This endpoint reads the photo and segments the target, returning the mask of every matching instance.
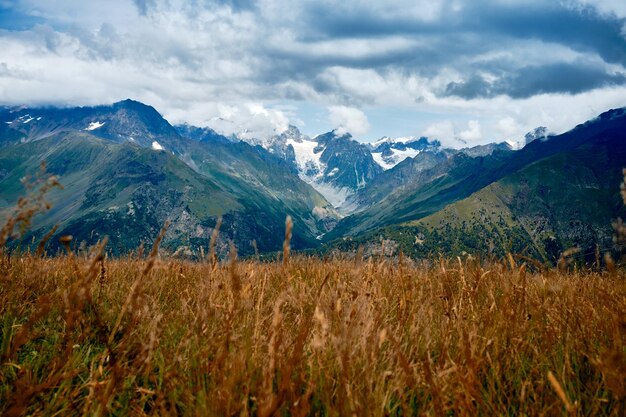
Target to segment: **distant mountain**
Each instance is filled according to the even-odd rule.
[[[515,150],[511,144],[504,142],[500,143],[491,143],[484,145],[480,145],[468,148],[463,148],[458,151],[472,157],[484,157],[492,155],[495,152],[509,152]]]
[[[328,241],[339,238],[367,241],[363,236],[378,237],[381,230],[387,230],[387,226],[402,224],[432,216],[450,229],[454,223],[452,216],[440,211],[448,206],[457,212],[466,212],[463,207],[475,207],[477,203],[467,202],[449,206],[480,192],[506,199],[521,193],[528,198],[527,204],[532,216],[561,216],[573,222],[569,227],[575,228],[582,221],[605,226],[602,233],[598,227],[588,234],[585,243],[581,233],[577,238],[565,234],[565,228],[557,221],[551,220],[547,230],[562,230],[553,234],[561,246],[577,242],[586,247],[590,241],[605,242],[612,214],[618,206],[617,202],[619,167],[626,166],[624,155],[626,139],[626,109],[616,109],[608,112],[561,135],[533,141],[519,151],[513,152],[501,149],[486,156],[471,157],[465,152],[458,152],[438,162],[430,154],[429,163],[421,170],[412,166],[420,158],[400,164],[393,170],[379,177],[380,185],[372,185],[370,195],[381,195],[388,189],[390,194],[377,201],[375,197],[368,208],[345,218],[325,237]],[[597,185],[586,187],[577,186],[576,168],[592,172]],[[518,191],[512,190],[509,197],[494,183],[512,181],[507,178],[518,178]],[[526,223],[517,222],[511,223],[516,235],[521,236]],[[516,219],[520,216],[520,197],[515,197],[517,209],[508,208]],[[484,196],[485,203],[482,208],[488,212],[492,211],[493,199]],[[534,213],[541,198],[545,199],[547,207],[539,214]],[[551,196],[564,195],[572,199],[561,198],[553,201],[542,195],[550,190]],[[532,246],[536,255],[545,255],[545,248],[539,244]],[[575,220],[577,212],[598,212],[598,217],[580,215],[579,221]],[[525,177],[509,177],[519,172],[532,173],[533,182]],[[602,190],[601,204],[597,204],[597,188]],[[599,213],[598,208],[607,204],[609,209]],[[467,226],[470,218],[460,216]],[[422,226],[433,223],[424,220],[419,222]],[[607,169],[618,170],[609,175]],[[396,184],[393,189],[385,184]],[[555,178],[563,182],[559,186]],[[527,235],[535,238],[534,232]]]
[[[384,137],[375,143],[358,143],[348,134],[339,135],[336,131],[325,133],[312,138],[302,134],[296,127],[291,126],[284,133],[265,139],[246,139],[247,142],[260,145],[275,155],[285,160],[302,179],[311,185],[344,214],[350,214],[364,209],[381,200],[400,185],[425,181],[422,172],[435,163],[439,163],[460,152],[471,157],[487,156],[497,151],[507,152],[512,150],[511,146],[505,143],[483,145],[459,150],[443,148],[438,140],[430,140],[424,137],[406,137],[396,138]],[[448,169],[444,164],[436,172]],[[434,170],[428,175],[436,175]]]
[[[179,135],[193,140],[199,142],[216,143],[220,143],[225,144],[230,143],[237,142],[237,140],[222,135],[218,133],[214,130],[207,127],[198,127],[187,124],[178,125],[174,127]]]
[[[0,141],[4,145],[20,143],[25,143],[47,138],[60,133],[71,131],[81,131],[88,132],[95,136],[117,143],[132,142],[145,148],[164,149],[173,152],[177,151],[179,147],[179,136],[174,128],[152,107],[133,100],[125,100],[108,106],[69,108],[33,108],[5,109],[0,112],[0,119],[4,125],[5,131],[0,133],[4,137]]]
[[[588,260],[594,261],[597,244],[602,253],[613,248],[611,221],[619,216],[623,217],[626,213],[619,194],[619,187],[622,180],[622,168],[626,167],[626,130],[616,130],[595,137],[580,146],[543,159],[507,176],[441,211],[413,224],[427,226],[432,230],[446,230],[456,248],[468,252],[480,249],[484,254],[516,244],[515,252],[527,254],[554,263],[563,251],[577,246]],[[463,237],[477,234],[471,230],[482,231],[483,239],[471,241]],[[510,231],[516,231],[514,243],[509,239],[514,235]],[[490,230],[497,233],[483,233]]]
[[[524,141],[524,145],[528,145],[530,143],[535,140],[547,140],[549,133],[547,127],[542,126],[536,128],[532,131],[525,134]]]
[[[626,109],[611,110],[563,134],[551,136],[545,128],[538,128],[526,135],[526,145],[519,151],[507,143],[494,143],[456,150],[444,148],[438,141],[425,138],[384,138],[372,144],[357,143],[350,135],[335,131],[309,138],[293,126],[274,137],[242,141],[235,137],[226,137],[209,128],[170,125],[154,108],[129,99],[109,106],[70,108],[0,108],[0,221],[8,215],[10,207],[24,191],[20,181],[28,173],[35,173],[44,159],[50,172],[59,176],[64,189],[51,192],[52,211],[37,218],[23,243],[35,241],[59,223],[57,235],[72,234],[77,244],[92,244],[104,235],[110,236],[110,251],[119,255],[151,241],[167,219],[173,223],[162,245],[166,250],[196,254],[207,246],[218,216],[224,219],[219,247],[224,253],[231,239],[242,254],[280,250],[283,238],[285,216],[290,214],[294,221],[293,248],[353,249],[360,244],[374,249],[383,238],[388,248],[402,249],[406,254],[418,257],[440,253],[459,255],[464,252],[500,255],[510,251],[553,262],[563,249],[577,245],[586,256],[598,245],[601,249],[611,245],[610,219],[625,215],[618,191],[622,167],[626,167]]]
[[[429,182],[446,174],[455,167],[455,163],[467,158],[451,158],[456,155],[467,156],[471,158],[486,157],[491,155],[495,152],[507,153],[512,152],[511,146],[505,143],[494,143],[457,150],[442,148],[438,141],[429,141],[425,137],[418,140],[412,140],[405,142],[394,142],[393,146],[404,159],[377,177],[366,186],[348,199],[346,205],[350,206],[355,212],[363,210],[387,198],[393,190],[402,189],[406,190]],[[391,149],[389,141],[379,142],[374,145],[374,150]],[[406,156],[410,149],[414,156]],[[372,155],[377,156],[376,151]],[[401,150],[406,147],[406,151]]]
[[[370,147],[374,160],[385,170],[391,169],[408,158],[413,158],[423,151],[437,152],[441,149],[441,145],[439,141],[435,140],[431,142],[426,137],[417,138],[411,137],[395,138],[383,137],[378,141],[371,144]]]
[[[454,151],[444,150],[436,148],[417,153],[414,158],[406,158],[391,169],[385,171],[378,176],[364,188],[360,190],[346,201],[346,205],[350,206],[354,212],[362,211],[375,204],[384,200],[395,190],[406,188],[429,182],[435,178],[446,174],[451,168],[448,162],[452,155],[454,155]]]
[[[384,170],[375,162],[370,151],[367,146],[356,141],[348,134],[338,134],[334,131],[311,138],[302,134],[296,127],[291,126],[287,131],[263,141],[255,140],[254,143],[258,143],[273,154],[285,160],[300,177],[323,195],[333,206],[342,210],[346,199],[371,181]]]
[[[53,108],[5,110],[0,113],[3,129],[0,134],[0,218],[8,213],[7,209],[23,191],[20,180],[25,174],[37,172],[40,161],[47,161],[49,172],[59,175],[64,188],[51,194],[54,209],[34,223],[33,236],[38,237],[60,222],[59,234],[73,234],[77,241],[91,244],[104,235],[109,235],[112,249],[119,253],[136,248],[139,242],[150,243],[166,219],[172,220],[173,224],[164,241],[164,247],[174,249],[183,246],[196,253],[200,246],[206,246],[217,217],[223,215],[222,242],[234,240],[242,254],[253,253],[253,239],[261,252],[281,248],[286,215],[291,215],[294,222],[293,245],[297,248],[315,246],[319,237],[336,223],[337,215],[331,205],[318,193],[294,174],[286,162],[260,147],[232,141],[208,131],[201,132],[191,127],[179,130],[190,137],[183,137],[151,107],[131,100],[109,106],[57,109]]]
[[[320,154],[320,161],[323,165],[322,178],[325,184],[329,184],[335,188],[341,190],[345,189],[353,191],[363,188],[375,177],[382,172],[382,168],[376,163],[366,146],[352,139],[350,134],[339,135],[334,131],[317,136],[314,140],[319,144],[313,151]]]

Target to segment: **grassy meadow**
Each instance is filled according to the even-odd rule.
[[[230,259],[218,260],[214,252],[218,229],[214,230],[207,256],[195,262],[159,256],[159,245],[167,228],[162,230],[150,251],[113,259],[105,256],[106,240],[87,251],[73,252],[70,237],[61,238],[66,254],[45,257],[45,245],[55,229],[39,243],[38,249],[17,255],[5,245],[15,229],[27,229],[34,214],[49,207],[44,194],[58,183],[54,177],[43,180],[20,202],[0,233],[0,416],[130,415],[235,416],[496,416],[626,416],[626,271],[607,257],[601,266],[600,255],[594,267],[580,267],[564,254],[555,269],[515,255],[484,261],[471,257],[417,262],[404,256],[310,257],[290,254],[291,222],[287,220],[283,255],[270,261],[237,258],[233,246]],[[626,226],[620,221],[615,222],[616,242],[626,241]]]
[[[110,260],[102,257],[102,247],[96,247],[90,255],[43,258],[33,254],[15,258],[4,254],[0,262],[0,414],[7,416],[30,415],[229,415],[284,416],[529,415],[623,416],[626,412],[626,277],[621,269],[597,272],[569,268],[543,269],[517,262],[512,256],[498,263],[456,259],[417,264],[407,258],[329,259],[294,257],[267,263],[256,261],[195,262],[159,259],[154,250],[149,256]]]

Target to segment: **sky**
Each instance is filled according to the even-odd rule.
[[[611,108],[626,106],[626,1],[622,0],[259,0],[0,0],[0,105],[52,105],[65,106],[109,104],[129,97],[153,106],[171,122],[213,127],[222,133],[264,138],[283,131],[292,123],[311,136],[337,128],[362,141],[374,141],[383,136],[428,136],[454,148],[503,140],[516,141],[538,126],[546,126],[552,133],[560,133]]]

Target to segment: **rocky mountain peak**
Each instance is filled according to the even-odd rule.
[[[524,144],[526,145],[534,141],[535,140],[544,140],[547,138],[548,134],[548,128],[544,126],[540,126],[529,132],[525,134],[524,139]]]

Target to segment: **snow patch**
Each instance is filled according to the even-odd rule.
[[[153,150],[164,150],[164,149],[157,141],[153,141],[151,145]]]
[[[95,122],[91,122],[88,127],[83,130],[89,131],[92,131],[102,127],[105,123],[97,121]]]
[[[522,141],[505,140],[505,144],[506,142],[511,148],[514,151],[522,149],[524,146],[524,142]]]
[[[380,153],[372,153],[372,156],[375,162],[379,165],[384,169],[386,170],[391,168],[395,165],[391,164],[388,164],[382,157],[382,153],[378,152]]]
[[[371,145],[375,148],[382,144],[387,143],[391,144],[398,143],[406,144],[412,142],[419,140],[420,139],[412,136],[411,136],[395,138],[387,137],[389,136],[385,136],[380,139]]]
[[[32,121],[33,119],[34,121],[34,117],[30,117],[30,116],[28,117],[24,120],[21,122],[24,124],[26,124]]]
[[[379,165],[385,170],[391,169],[401,162],[408,158],[413,158],[418,155],[420,151],[410,148],[406,148],[405,150],[392,149],[392,155],[383,157],[382,153],[372,153],[372,156],[375,162]]]
[[[294,150],[296,161],[301,178],[309,183],[324,172],[324,165],[321,161],[321,151],[316,153],[314,150],[318,145],[317,141],[303,140],[299,143],[292,139],[288,139],[286,143],[292,146]]]
[[[365,187],[366,183],[364,176],[362,173],[361,180],[359,180],[359,176],[356,163],[355,161],[354,168],[355,175],[356,181],[356,185],[357,189]]]
[[[377,141],[373,142],[372,145],[373,147],[377,147],[382,144],[387,143],[393,143],[394,140],[392,138],[385,136],[382,137],[382,138]]]
[[[303,139],[297,141],[293,139],[287,139],[286,144],[293,147],[300,178],[304,181],[309,184],[325,198],[331,205],[339,210],[349,197],[355,193],[347,187],[336,187],[324,182],[324,173],[326,166],[321,160],[322,150],[315,151],[319,146],[318,141]],[[327,174],[327,177],[331,177],[339,173],[339,169],[335,168]]]

